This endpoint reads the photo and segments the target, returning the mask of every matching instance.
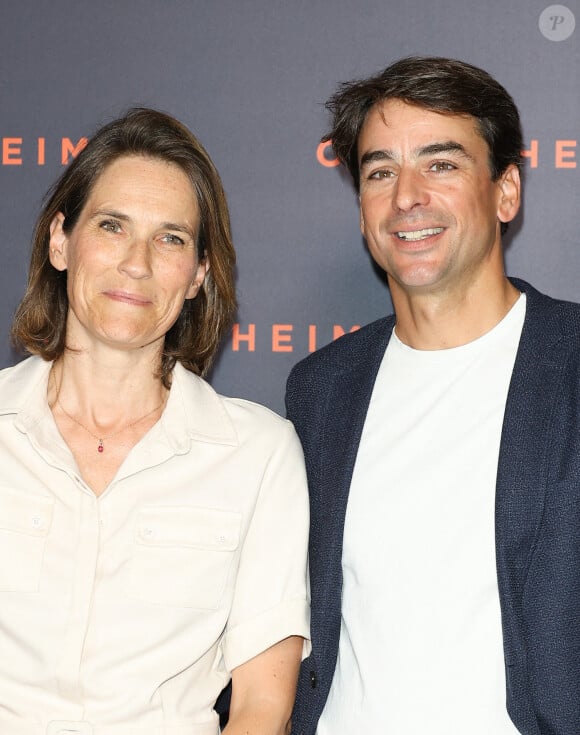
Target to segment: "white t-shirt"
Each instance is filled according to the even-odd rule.
[[[498,455],[506,399],[525,314],[524,294],[495,329],[465,346],[439,351],[419,351],[407,347],[393,334],[380,368],[364,426],[349,497],[344,535],[342,620],[338,662],[328,701],[318,726],[318,735],[355,735],[379,731],[388,735],[514,735],[517,731],[506,711],[505,673],[495,557],[494,505]]]
[[[306,582],[308,504],[302,453],[292,425],[258,404],[218,396],[205,382],[177,365],[167,405],[159,421],[132,450],[108,488],[99,498],[83,483],[71,453],[58,432],[45,398],[50,364],[35,357],[0,373],[0,734],[33,735],[66,732],[99,735],[217,735],[217,717],[211,708],[234,668],[289,635],[309,636]]]

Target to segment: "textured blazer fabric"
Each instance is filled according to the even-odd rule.
[[[503,426],[496,487],[496,557],[503,630],[508,712],[522,735],[580,735],[580,305],[548,298],[523,281],[513,279],[515,286],[527,295],[526,315],[508,395]],[[298,735],[314,735],[332,680],[338,652],[342,579],[341,557],[346,506],[357,451],[376,375],[396,320],[391,316],[348,334],[297,364],[289,377],[286,396],[288,416],[295,425],[304,448],[310,487],[311,522],[312,654],[302,665],[292,731]]]

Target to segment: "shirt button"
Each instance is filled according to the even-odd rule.
[[[33,527],[38,529],[42,528],[42,518],[39,516],[34,516],[32,519],[32,523]]]
[[[315,671],[310,671],[310,684],[312,689],[315,689],[317,685],[317,679]]]

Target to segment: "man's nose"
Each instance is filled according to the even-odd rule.
[[[401,211],[407,211],[418,205],[424,205],[428,203],[429,195],[426,182],[421,172],[413,168],[403,168],[399,171],[395,185],[394,196],[394,204],[395,208]]]

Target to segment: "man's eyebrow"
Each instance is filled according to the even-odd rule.
[[[443,153],[457,153],[470,160],[474,159],[468,152],[463,145],[453,140],[448,141],[433,143],[419,148],[415,151],[417,156],[426,156],[437,155]]]
[[[359,166],[361,169],[367,165],[371,163],[383,161],[390,161],[395,160],[395,155],[391,150],[387,149],[385,150],[375,150],[366,152],[362,157]]]
[[[422,146],[414,150],[414,155],[418,157],[422,157],[447,153],[457,153],[470,160],[473,160],[472,155],[468,153],[464,146],[456,141],[449,140],[447,141],[437,142]],[[390,161],[397,161],[397,156],[389,149],[378,149],[364,153],[360,162],[360,170],[372,163]]]

